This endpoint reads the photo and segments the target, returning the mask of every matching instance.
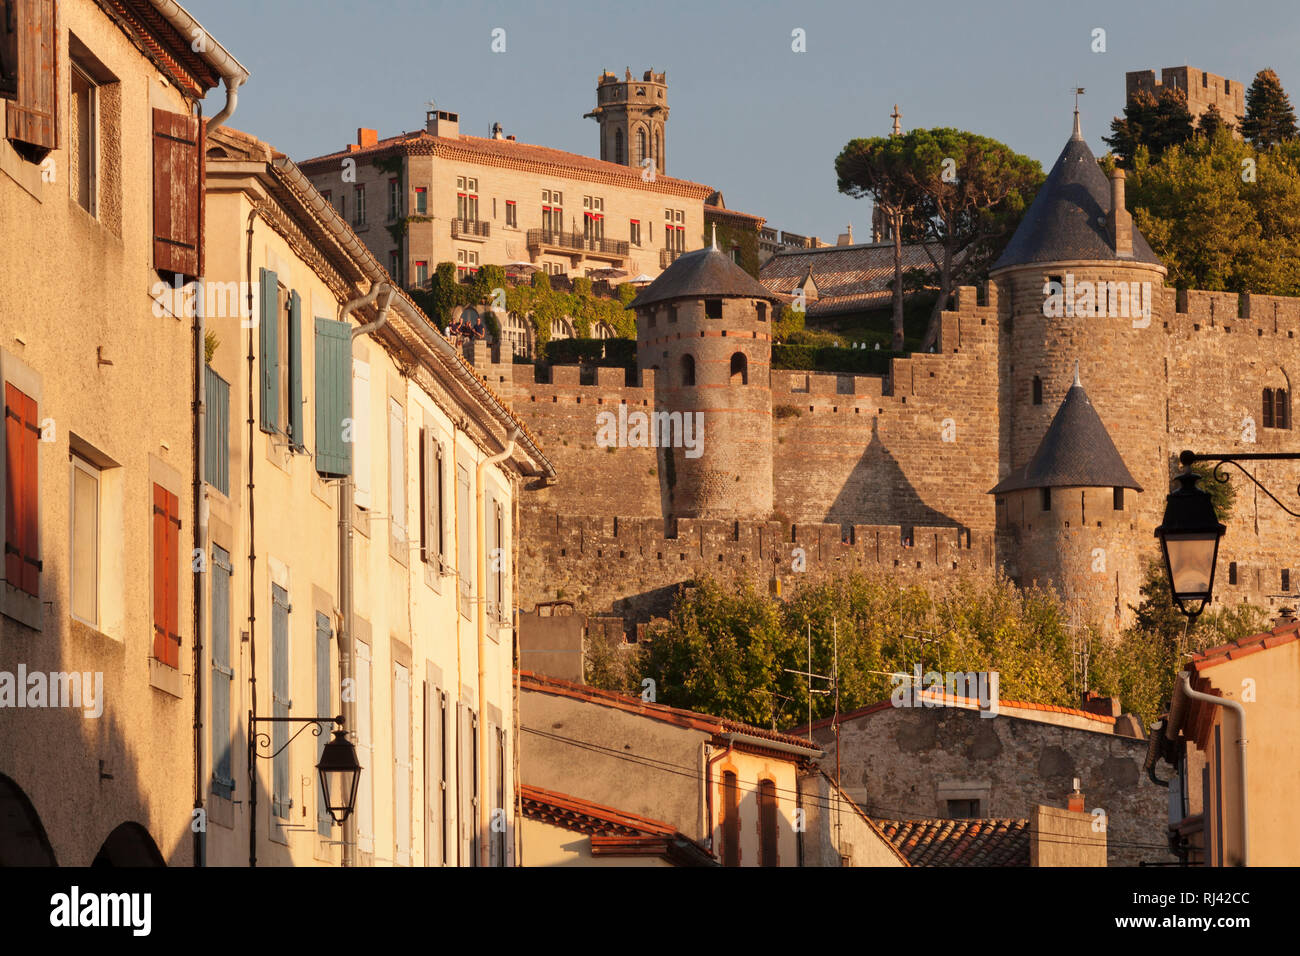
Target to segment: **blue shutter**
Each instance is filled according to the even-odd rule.
[[[316,619],[316,716],[331,716],[331,692],[330,647],[331,629],[329,616],[317,611]],[[317,772],[316,786],[318,791],[317,833],[328,838],[331,834],[332,820],[326,807],[327,797]],[[329,733],[322,733],[318,740],[318,763],[329,737]]]
[[[211,633],[210,637],[212,665],[211,696],[211,732],[213,763],[213,792],[229,799],[234,788],[232,772],[230,715],[233,672],[230,662],[230,596],[231,566],[228,552],[213,544],[212,553],[211,598]]]
[[[273,584],[272,589],[272,678],[273,718],[288,718],[290,709],[289,686],[289,607],[287,591]],[[273,760],[273,814],[286,820],[291,806],[290,791],[290,772],[288,748],[289,728],[287,723],[278,722],[273,724],[272,749],[277,754]]]
[[[352,383],[351,324],[318,317],[315,321],[316,444],[315,461],[318,473],[326,477],[340,477],[351,474],[351,443],[344,440],[345,425],[352,416]]]
[[[303,384],[301,336],[301,300],[297,291],[292,291],[289,298],[288,359],[289,370],[288,421],[292,447],[301,451],[305,446],[303,431]]]
[[[260,319],[261,397],[261,430],[272,433],[278,431],[279,416],[278,293],[278,277],[276,272],[263,268],[260,273]]]
[[[206,385],[205,450],[205,480],[223,494],[229,494],[229,384],[210,367],[205,366]]]

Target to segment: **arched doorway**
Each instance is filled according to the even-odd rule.
[[[165,861],[148,831],[138,823],[128,822],[120,825],[111,832],[102,845],[92,864],[95,867],[139,867],[166,866]]]
[[[42,823],[31,801],[20,787],[8,777],[0,773],[0,867],[13,867],[58,866],[53,850]]]

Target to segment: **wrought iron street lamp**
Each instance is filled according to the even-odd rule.
[[[333,724],[338,726],[331,739],[324,745],[317,767],[328,812],[336,825],[342,826],[354,810],[361,768],[354,746],[347,738],[343,716],[329,717],[257,717],[250,710],[248,729],[248,770],[250,782],[255,780],[254,768],[255,758],[273,759],[281,753],[310,725],[314,737],[319,737],[324,727]],[[269,753],[259,753],[258,747],[269,748],[273,745],[269,734],[255,730],[258,723],[286,724],[297,723],[303,725],[279,748]],[[250,826],[250,865],[256,866],[255,819]]]
[[[1160,540],[1172,594],[1181,612],[1194,621],[1211,599],[1219,542],[1227,528],[1218,521],[1210,494],[1196,487],[1200,477],[1190,469],[1196,462],[1214,462],[1213,477],[1217,482],[1226,482],[1229,478],[1223,467],[1229,463],[1237,468],[1281,508],[1294,517],[1300,517],[1299,513],[1288,508],[1239,463],[1243,461],[1300,460],[1300,453],[1197,454],[1185,449],[1179,459],[1185,470],[1175,478],[1180,486],[1168,495],[1163,522],[1154,532]]]

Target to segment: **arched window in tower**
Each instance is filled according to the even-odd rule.
[[[1290,429],[1292,417],[1290,413],[1290,392],[1284,374],[1279,370],[1274,370],[1269,376],[1279,387],[1266,388],[1262,390],[1261,424],[1262,428]]]
[[[614,162],[618,164],[626,164],[624,136],[622,129],[617,129],[615,132],[615,153]]]
[[[693,387],[696,383],[696,378],[695,361],[692,355],[688,354],[684,354],[681,358],[680,367],[680,384],[685,387]]]
[[[641,165],[647,156],[647,143],[646,134],[644,129],[637,130],[637,165]]]
[[[747,358],[743,352],[737,352],[732,355],[731,360],[730,383],[733,385],[747,385]]]
[[[1032,405],[1042,405],[1043,401],[1042,381],[1040,377],[1036,375],[1033,379],[1032,384]]]
[[[657,129],[654,134],[654,159],[656,168],[662,168],[663,164],[662,153],[661,134]]]

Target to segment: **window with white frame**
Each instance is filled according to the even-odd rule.
[[[457,177],[457,218],[463,221],[478,221],[478,183],[476,178],[470,177]]]
[[[353,223],[357,226],[364,226],[366,223],[366,194],[364,185],[357,185],[354,190],[355,201],[354,202],[354,214]]]

